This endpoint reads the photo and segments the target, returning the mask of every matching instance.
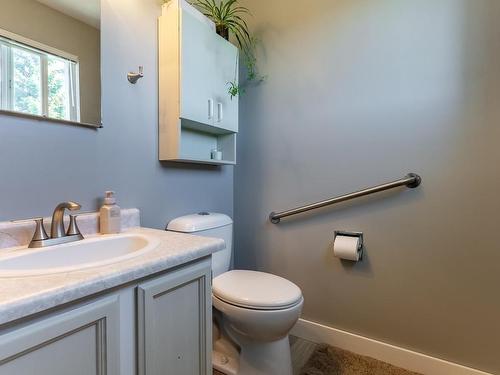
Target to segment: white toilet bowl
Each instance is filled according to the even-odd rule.
[[[213,295],[212,299],[214,307],[219,311],[224,314],[224,316],[229,322],[233,330],[240,335],[254,340],[265,341],[275,341],[288,335],[300,316],[303,304],[303,298],[295,305],[286,309],[276,310],[262,310],[247,308],[243,308],[227,303]]]
[[[296,285],[281,277],[261,272],[253,271],[234,270],[224,273],[213,280],[213,305],[222,315],[223,329],[239,347],[239,375],[292,375],[288,334],[299,318],[303,304],[303,298],[300,290]]]

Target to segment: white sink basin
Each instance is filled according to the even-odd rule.
[[[11,251],[0,257],[0,277],[21,277],[43,275],[61,273],[80,270],[93,267],[97,267],[127,260],[140,255],[157,247],[160,241],[153,237],[140,234],[118,234],[81,240],[81,241],[47,247],[40,249],[26,249]]]

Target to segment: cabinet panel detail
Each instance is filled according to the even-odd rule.
[[[119,308],[119,301],[117,296],[111,296],[92,303],[58,314],[11,331],[0,336],[0,375],[22,374],[27,375],[67,375],[69,370],[72,375],[118,375],[119,361],[119,324],[118,320]]]
[[[210,259],[194,265],[182,268],[157,279],[140,285],[138,289],[138,362],[140,375],[160,375],[169,374],[182,375],[211,374],[211,276]]]

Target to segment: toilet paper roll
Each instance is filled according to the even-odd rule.
[[[352,261],[359,261],[362,253],[359,244],[360,238],[354,236],[350,236],[336,235],[334,243],[334,255],[339,258]]]

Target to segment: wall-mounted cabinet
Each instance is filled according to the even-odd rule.
[[[184,0],[172,0],[163,6],[159,24],[159,160],[216,164],[236,164],[236,135],[238,131],[238,98],[231,98],[228,92],[229,83],[238,80],[238,48],[215,33],[215,25],[207,18]],[[222,160],[212,159],[211,152],[216,149],[222,152]]]

